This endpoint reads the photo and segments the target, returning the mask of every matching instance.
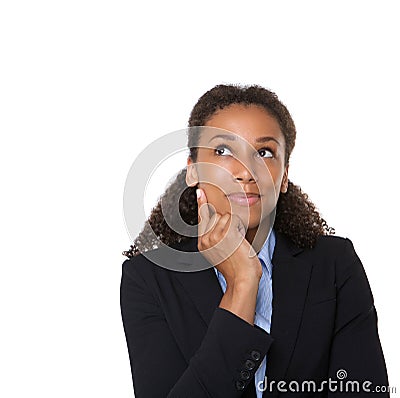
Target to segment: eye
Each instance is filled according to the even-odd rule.
[[[232,153],[229,147],[225,145],[220,145],[215,148],[215,154],[219,156],[226,156],[226,152],[227,150],[229,153],[227,155],[232,155]]]
[[[274,157],[274,151],[271,149],[267,147],[263,148],[261,148],[258,152],[258,154],[262,157],[264,157],[269,158]],[[263,154],[266,154],[266,156],[263,156]]]

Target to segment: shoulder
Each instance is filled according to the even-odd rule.
[[[316,267],[326,271],[328,267],[335,276],[335,280],[338,287],[342,286],[350,278],[361,278],[367,281],[366,273],[362,262],[357,253],[352,240],[346,237],[342,237],[333,235],[322,235],[317,238],[315,246],[311,249],[305,249],[304,255],[309,257]]]
[[[146,252],[142,252],[138,253],[132,257],[123,261],[122,266],[122,275],[130,278],[134,280],[141,279],[148,280],[152,277],[154,277],[155,272],[159,270],[156,269],[162,267],[157,266],[154,262],[150,260],[151,256],[155,254],[160,253],[160,249],[156,248]]]
[[[317,238],[315,246],[310,249],[305,249],[298,255],[302,260],[312,264],[312,275],[311,282],[316,289],[326,288],[328,286],[334,286],[338,296],[340,297],[345,306],[350,306],[357,302],[363,308],[369,309],[373,299],[371,288],[363,265],[350,238],[333,235],[322,235]]]
[[[163,278],[162,273],[166,271],[149,260],[148,256],[148,252],[144,253],[139,253],[130,258],[123,261],[120,287],[121,297],[121,301],[127,301],[131,302],[135,301],[139,303],[144,300],[148,303],[158,303],[160,306],[160,301],[158,293],[160,284],[164,285],[165,275]],[[150,251],[158,250],[157,248]]]
[[[162,283],[173,278],[183,267],[179,264],[183,264],[186,259],[185,254],[190,254],[190,252],[196,251],[197,245],[193,240],[174,243],[168,246],[166,245],[142,252],[141,252],[126,260],[122,264],[122,272],[123,276],[127,276],[133,279],[142,279],[149,283],[153,282],[158,283]],[[200,256],[195,258],[199,259]]]
[[[327,260],[337,260],[343,263],[351,263],[357,260],[358,256],[354,247],[353,242],[349,238],[340,236],[332,235],[321,235],[317,237],[316,242],[313,248],[304,249],[304,255],[309,256],[315,258],[319,258]]]
[[[285,234],[277,231],[276,236],[276,243],[274,252],[274,255],[279,256],[285,255],[294,256],[313,263],[331,263],[337,260],[343,263],[351,262],[355,260],[357,256],[353,243],[349,238],[336,235],[318,235],[312,248],[299,246]]]

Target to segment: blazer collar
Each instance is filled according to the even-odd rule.
[[[198,253],[203,264],[203,270],[191,272],[184,272],[176,271],[175,274],[177,279],[182,285],[188,295],[195,305],[201,316],[204,321],[206,327],[208,327],[215,309],[219,304],[224,294],[220,285],[212,264],[207,261],[199,252],[197,245],[197,237],[193,237],[186,241],[179,243],[175,247],[183,252],[187,251]],[[187,259],[187,258],[184,254],[177,260],[183,265]]]
[[[313,264],[305,260],[300,254],[305,250],[295,245],[291,240],[281,233],[277,233],[276,247],[272,259],[273,266],[272,275],[272,289],[273,290],[271,328],[270,333],[274,340],[267,354],[267,367],[266,374],[269,381],[274,380],[276,383],[285,378],[292,354],[294,350],[299,328],[303,314],[304,305],[307,294]],[[263,396],[267,396],[266,391]],[[268,397],[272,394],[268,393]]]
[[[267,379],[277,381],[284,380],[295,345],[301,320],[311,274],[312,264],[299,256],[304,250],[296,245],[282,233],[275,231],[276,242],[272,259],[272,281],[273,291],[271,327],[270,333],[274,340],[267,354]],[[186,291],[188,295],[195,305],[206,325],[209,324],[215,309],[219,305],[223,292],[210,262],[210,267],[201,271],[191,272],[176,272],[176,277]],[[197,251],[197,236],[177,245],[180,250]]]

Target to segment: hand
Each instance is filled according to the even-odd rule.
[[[262,269],[261,264],[252,246],[245,238],[245,228],[241,219],[237,216],[228,212],[222,215],[211,209],[203,189],[197,189],[200,194],[198,198],[198,248],[202,255],[222,273],[228,284],[242,282],[255,282],[257,286],[262,274]]]

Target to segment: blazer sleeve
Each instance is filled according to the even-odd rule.
[[[336,266],[336,279],[337,299],[336,316],[333,341],[330,356],[329,379],[337,381],[337,391],[329,390],[329,397],[340,395],[351,396],[350,392],[357,392],[357,382],[359,387],[358,397],[364,396],[368,397],[379,392],[379,396],[388,397],[389,393],[381,391],[383,387],[389,386],[386,366],[378,333],[377,320],[377,315],[371,290],[364,268],[350,240],[346,237],[343,256],[339,256]],[[339,386],[342,380],[342,387]]]
[[[183,356],[176,342],[158,301],[139,271],[144,263],[135,264],[135,257],[123,262],[120,290],[120,300],[122,319],[128,348],[135,398],[184,398],[188,397],[195,398],[227,398],[241,397],[249,383],[254,383],[254,376],[273,340],[267,332],[257,326],[252,325],[229,311],[219,307],[216,308],[200,346],[188,363]]]

